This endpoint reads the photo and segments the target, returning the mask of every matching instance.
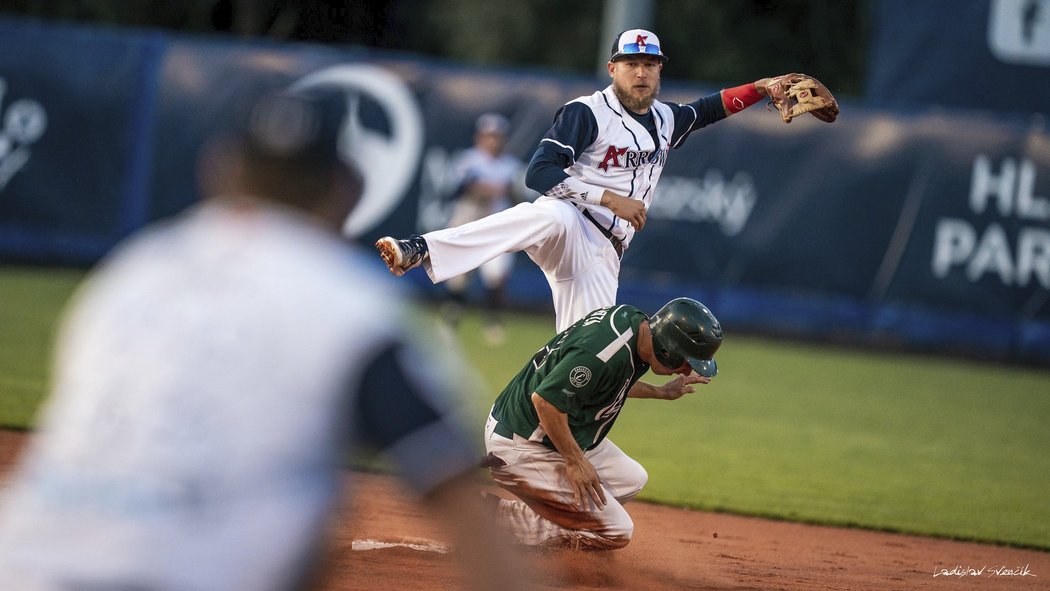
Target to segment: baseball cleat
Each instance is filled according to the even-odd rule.
[[[384,237],[378,240],[375,245],[379,253],[391,272],[396,276],[401,276],[407,271],[420,265],[429,252],[425,241],[420,235],[413,235],[406,239],[402,240],[389,237]]]
[[[483,510],[493,519],[498,518],[499,514],[500,497],[492,492],[481,490],[480,494],[482,501]]]

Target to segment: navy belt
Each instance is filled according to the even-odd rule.
[[[579,208],[581,212],[612,244],[617,255],[618,259],[622,259],[624,248],[622,240],[616,236],[609,230],[597,221],[587,209],[583,207]]]

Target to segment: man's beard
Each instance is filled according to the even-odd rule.
[[[626,107],[631,110],[636,112],[648,110],[660,90],[660,85],[658,81],[651,94],[643,97],[636,97],[630,94],[629,89],[626,90],[614,83],[613,86],[614,93],[618,100]]]

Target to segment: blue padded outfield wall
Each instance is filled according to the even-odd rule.
[[[866,343],[883,343],[1050,365],[1050,136],[1043,118],[1001,117],[988,110],[878,110],[846,101],[839,121],[831,126],[808,117],[788,125],[759,106],[696,133],[670,157],[646,226],[624,258],[620,299],[653,310],[673,295],[691,295],[710,305],[730,332],[746,330]],[[395,54],[309,45],[253,43],[122,30],[92,29],[19,20],[0,20],[0,259],[11,262],[88,264],[96,261],[121,238],[147,222],[174,214],[199,200],[195,179],[196,152],[207,137],[224,128],[237,96],[268,85],[325,86],[345,93],[352,112],[345,125],[349,149],[365,170],[368,191],[346,230],[366,244],[386,233],[401,234],[441,227],[447,222],[451,158],[471,143],[473,120],[484,111],[500,111],[512,120],[509,150],[526,161],[562,103],[606,83],[587,77],[560,77],[541,71],[478,69]],[[521,254],[510,286],[515,304],[549,310],[549,291],[539,271]],[[717,88],[675,83],[673,61],[665,72],[663,99],[688,102]],[[420,271],[409,274],[421,289],[436,294]]]
[[[927,104],[949,105],[962,109],[987,109],[1002,113],[1040,113],[1050,116],[1050,0],[879,0],[874,6],[874,34],[869,61],[867,99],[880,106],[920,107]]]

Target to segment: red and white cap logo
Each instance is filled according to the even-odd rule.
[[[656,35],[649,31],[642,29],[630,29],[617,36],[612,49],[610,61],[630,55],[651,55],[663,61],[667,61],[667,57],[662,53],[659,39]]]

